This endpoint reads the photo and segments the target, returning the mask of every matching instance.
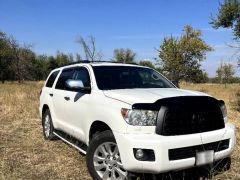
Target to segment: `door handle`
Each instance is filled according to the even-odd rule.
[[[69,101],[70,99],[70,97],[64,97],[65,100]]]
[[[53,97],[53,93],[48,94],[52,97]]]

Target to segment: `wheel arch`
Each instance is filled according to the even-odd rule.
[[[97,132],[102,132],[108,130],[112,131],[111,127],[107,124],[104,122],[100,120],[97,120],[93,122],[90,127],[89,131],[88,142],[90,142],[94,134],[99,133]]]
[[[42,108],[42,118],[43,116],[46,111],[46,110],[50,109],[48,105],[46,104],[44,104]]]

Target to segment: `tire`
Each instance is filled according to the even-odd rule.
[[[86,160],[88,169],[90,174],[94,180],[101,180],[116,179],[123,180],[130,179],[129,177],[129,173],[124,169],[122,165],[121,160],[116,141],[113,134],[110,130],[106,130],[108,131],[101,132],[94,135],[90,143],[87,151]]]
[[[44,114],[42,118],[42,122],[43,130],[44,139],[48,140],[52,140],[56,139],[56,136],[52,133],[54,132],[54,128],[52,122],[51,114],[49,109],[47,109]]]

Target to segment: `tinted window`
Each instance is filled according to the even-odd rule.
[[[59,77],[55,88],[58,89],[64,90],[68,90],[68,88],[66,86],[65,82],[69,79],[73,79],[74,69],[66,69],[64,70],[63,70]]]
[[[52,87],[57,76],[59,72],[60,71],[56,71],[52,73],[48,79],[46,83],[46,87]]]
[[[90,79],[88,71],[86,68],[77,68],[75,71],[73,79],[78,80],[82,80],[82,81],[84,85],[84,87],[90,87]]]
[[[95,75],[97,83],[99,89],[103,90],[118,89],[123,89],[142,88],[174,88],[174,86],[165,78],[163,76],[152,69],[140,67],[126,66],[93,66],[93,68]]]

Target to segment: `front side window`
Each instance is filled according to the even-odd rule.
[[[90,87],[90,79],[89,74],[87,69],[83,67],[79,68],[78,67],[75,71],[73,78],[75,80],[81,80],[83,83],[85,88],[86,87]]]
[[[60,75],[56,84],[56,89],[65,90],[74,91],[66,86],[66,81],[70,79],[75,80],[81,80],[83,83],[84,87],[90,87],[90,79],[89,74],[87,69],[83,67],[73,67],[75,68],[70,68],[64,69]]]
[[[46,87],[52,88],[50,87],[52,87],[57,76],[59,72],[60,71],[56,71],[52,72],[52,73],[48,79],[46,83]]]
[[[59,77],[55,88],[57,89],[64,90],[68,90],[67,86],[66,85],[66,81],[69,79],[73,79],[74,71],[74,69],[67,69],[63,70]]]
[[[141,67],[125,66],[93,66],[93,68],[97,83],[99,89],[103,90],[120,89],[146,88],[176,88],[169,81],[160,74],[153,70],[153,69]]]

